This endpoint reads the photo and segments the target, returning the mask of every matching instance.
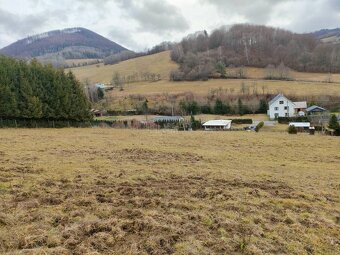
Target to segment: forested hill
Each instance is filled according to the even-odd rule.
[[[313,35],[320,39],[321,39],[333,36],[340,36],[340,28],[337,28],[333,29],[325,29],[319,30],[314,32]]]
[[[84,28],[68,28],[68,29],[52,31],[32,36],[26,38],[18,41],[0,50],[0,54],[2,54],[18,58],[26,58],[39,57],[48,54],[55,54],[57,53],[65,59],[97,58],[103,58],[112,54],[126,50],[124,47],[96,33]]]
[[[14,118],[37,119],[62,120],[74,120],[79,121],[91,119],[90,109],[90,105],[79,83],[72,73],[65,74],[63,70],[57,70],[50,66],[44,66],[35,60],[28,64],[24,61],[11,59],[0,55],[0,118]]]
[[[223,66],[243,66],[262,67],[283,65],[298,71],[319,72],[340,72],[340,44],[329,43],[325,43],[312,34],[298,34],[288,31],[276,28],[257,25],[239,24],[241,25],[235,25],[228,29],[224,27],[214,30],[210,35],[206,31],[193,34],[186,37],[172,49],[171,59],[180,64],[180,69],[171,76],[175,80],[188,80],[205,79],[218,70],[223,70]]]

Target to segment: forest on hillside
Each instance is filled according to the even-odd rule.
[[[207,79],[217,72],[221,77],[225,76],[225,67],[232,66],[238,67],[243,66],[278,68],[287,67],[298,71],[311,72],[330,72],[328,73],[340,72],[340,45],[323,43],[317,38],[311,34],[297,34],[281,29],[257,25],[240,24],[233,26],[229,29],[222,27],[213,31],[210,35],[205,31],[196,33],[188,36],[179,43],[172,47],[171,56],[172,60],[180,64],[179,70],[172,71],[170,79],[175,80],[192,80]]]
[[[86,96],[80,84],[72,73],[65,74],[63,70],[59,70],[55,69],[50,65],[45,66],[34,60],[29,63],[24,61],[16,60],[6,57],[0,55],[0,118],[44,119],[55,120],[72,120],[81,121],[91,119],[90,109],[90,105]]]

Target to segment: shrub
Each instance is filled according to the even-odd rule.
[[[210,105],[202,105],[201,108],[201,113],[206,114],[211,114],[212,112]]]
[[[176,70],[174,70],[170,72],[170,80],[173,81],[180,81],[184,80],[184,73],[180,71]]]
[[[297,134],[297,129],[294,125],[290,125],[288,128],[288,133],[291,134]]]
[[[197,130],[202,128],[202,126],[201,121],[196,120],[192,114],[190,120],[190,125],[192,129],[193,130]]]
[[[264,126],[264,122],[262,121],[258,123],[255,129],[256,132],[260,132],[258,131]]]

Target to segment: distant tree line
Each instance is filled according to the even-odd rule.
[[[176,45],[172,45],[171,59],[180,64],[180,68],[171,73],[171,80],[203,80],[207,79],[216,73],[220,73],[223,77],[223,67],[235,66],[239,67],[244,66],[262,67],[271,66],[285,66],[299,71],[318,72],[327,72],[331,73],[340,71],[340,45],[323,43],[311,34],[297,34],[284,30],[265,26],[242,24],[240,25],[235,25],[228,29],[224,27],[214,30],[210,35],[205,31],[196,33],[188,36]]]
[[[118,72],[114,72],[113,76],[112,77],[111,83],[114,87],[122,89],[124,85],[125,84],[134,83],[132,82],[148,81],[153,82],[161,80],[161,76],[162,75],[151,72],[139,72],[141,73],[136,72],[132,74],[124,75],[122,75]]]
[[[247,114],[262,113],[266,113],[268,108],[268,104],[266,99],[258,99],[254,102],[248,102],[248,104],[244,104],[241,98],[238,98],[236,104],[231,104],[227,101],[222,100],[217,98],[214,103],[204,104],[200,104],[194,100],[186,101],[182,100],[179,104],[181,112],[187,115],[191,114],[194,115],[202,113],[203,114],[213,114],[222,115],[226,114],[230,115],[237,114],[242,115]]]
[[[72,120],[81,121],[91,119],[90,109],[90,105],[79,82],[71,72],[65,74],[63,70],[59,70],[55,69],[50,65],[45,66],[34,60],[29,63],[0,56],[0,118],[7,118],[43,119],[58,120]]]

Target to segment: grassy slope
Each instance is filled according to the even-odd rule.
[[[157,74],[161,74],[162,79],[168,79],[170,70],[177,68],[177,65],[170,60],[170,52],[163,52],[158,54],[127,60],[115,65],[108,65],[100,64],[100,66],[94,65],[84,66],[86,67],[73,68],[71,69],[77,77],[79,79],[82,81],[88,79],[93,82],[110,83],[114,72],[118,72],[122,75],[131,75],[135,73],[146,72],[152,72]]]
[[[227,89],[229,93],[235,95],[240,94],[242,81],[249,89],[250,94],[253,94],[254,81],[250,80],[226,80],[216,79],[216,80],[188,82],[173,82],[167,81],[134,83],[125,85],[124,91],[114,91],[114,95],[145,94],[172,93],[192,92],[198,94],[206,95],[211,89]],[[282,92],[286,94],[303,95],[340,95],[340,84],[318,83],[320,82],[282,81],[275,81],[257,80],[255,82],[258,93],[261,94],[263,87],[265,92],[276,93]]]
[[[339,189],[340,175],[338,167],[340,163],[339,142],[336,137],[297,135],[268,132],[253,133],[247,132],[188,132],[99,129],[26,130],[2,129],[0,133],[1,146],[0,155],[0,254],[17,254],[26,248],[26,254],[229,254],[339,254],[339,231],[340,203]]]
[[[118,72],[124,75],[132,74],[135,72],[145,72],[147,71],[161,74],[163,80],[159,82],[141,82],[125,85],[125,89],[123,92],[113,91],[114,95],[123,96],[130,94],[139,94],[172,93],[191,92],[200,94],[204,94],[208,93],[210,89],[222,88],[232,90],[234,94],[240,93],[241,83],[245,82],[252,92],[254,83],[251,79],[256,80],[257,91],[262,94],[262,86],[268,92],[275,93],[282,92],[287,94],[306,95],[340,95],[340,83],[323,83],[329,74],[315,73],[310,73],[292,72],[291,74],[297,81],[288,82],[286,81],[269,81],[263,80],[264,74],[264,69],[258,68],[247,68],[247,75],[251,80],[210,80],[206,82],[201,81],[189,82],[172,82],[168,81],[170,71],[177,68],[177,64],[171,61],[169,52],[163,52],[158,54],[138,58],[125,61],[115,65],[108,65],[106,66],[102,64],[98,67],[94,65],[71,69],[80,80],[89,79],[93,82],[100,82],[109,83],[114,72]],[[340,82],[340,74],[334,74],[332,78],[334,82]]]

